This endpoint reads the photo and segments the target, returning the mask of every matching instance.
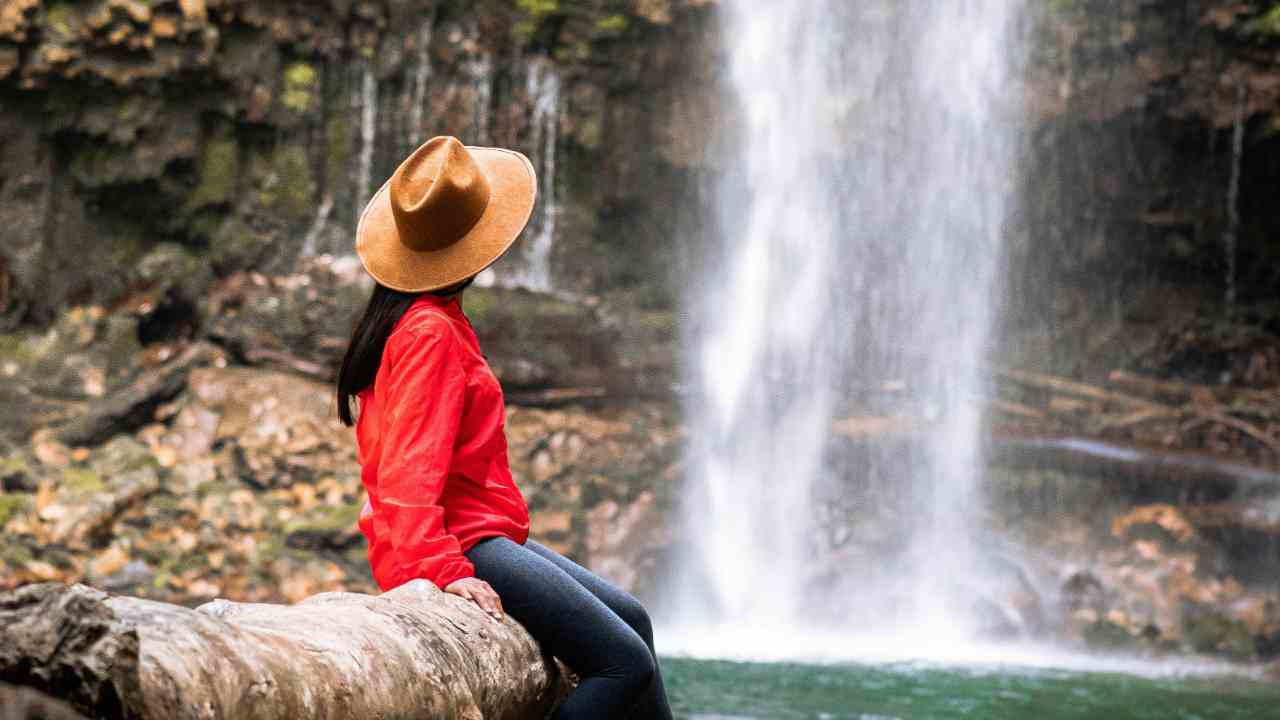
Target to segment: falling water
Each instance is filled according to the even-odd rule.
[[[549,58],[538,56],[528,62],[525,89],[530,109],[529,121],[530,135],[527,145],[538,176],[538,201],[524,240],[491,271],[486,271],[477,281],[482,285],[496,284],[507,287],[522,287],[547,293],[553,290],[550,266],[550,257],[557,229],[559,201],[556,185],[557,157],[560,121],[560,76],[553,62]]]
[[[377,129],[378,95],[378,84],[372,61],[365,61],[363,65],[357,99],[354,104],[360,108],[360,149],[358,161],[355,208],[362,209],[370,198],[373,163]]]
[[[423,21],[418,31],[416,41],[418,51],[413,79],[413,93],[410,108],[410,150],[425,140],[424,116],[429,102],[428,89],[432,71],[431,50],[436,11],[435,6]]]
[[[1233,314],[1236,302],[1238,239],[1240,221],[1239,202],[1241,171],[1244,152],[1245,118],[1247,102],[1247,87],[1243,80],[1237,82],[1236,110],[1232,140],[1232,163],[1227,196],[1227,228],[1224,239],[1224,250],[1226,263],[1226,288],[1224,302],[1228,315]]]
[[[1013,203],[1013,165],[1021,104],[1016,80],[1018,0],[815,0],[765,3],[731,0],[723,4],[731,86],[740,104],[735,150],[719,190],[721,247],[692,285],[687,373],[690,388],[685,537],[678,587],[686,592],[664,619],[682,627],[665,635],[696,654],[803,655],[831,642],[857,652],[849,637],[888,632],[911,654],[915,637],[944,643],[970,637],[972,580],[980,575],[975,485],[981,463],[976,395],[996,303],[1002,227]],[[871,448],[845,477],[833,471],[834,424],[867,415],[904,416],[921,440]],[[817,521],[832,487],[846,488],[839,500],[853,507],[852,524],[834,535],[873,535],[858,552],[834,553]],[[893,526],[859,528],[861,521],[889,512]],[[898,497],[896,509],[876,506]]]
[[[474,114],[472,137],[473,144],[488,145],[490,135],[491,111],[493,88],[493,57],[487,52],[480,52],[470,64],[470,72],[474,86],[475,95]]]

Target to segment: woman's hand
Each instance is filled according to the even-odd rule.
[[[475,577],[465,577],[454,581],[443,589],[447,592],[474,601],[486,612],[490,614],[495,620],[501,620],[503,616],[500,599],[498,595],[487,582]]]

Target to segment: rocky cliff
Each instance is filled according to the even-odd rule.
[[[668,274],[684,198],[696,189],[707,100],[709,3],[684,0],[560,2],[556,0],[259,2],[254,0],[107,0],[87,2],[5,1],[0,12],[0,315],[6,325],[47,324],[65,304],[112,305],[137,289],[168,282],[176,303],[200,298],[211,279],[246,267],[275,273],[290,269],[299,256],[350,252],[355,214],[410,148],[434,134],[456,134],[468,142],[521,147],[539,167],[541,203],[520,253],[498,270],[499,281],[585,292],[631,291],[640,303],[661,304],[671,296]]]

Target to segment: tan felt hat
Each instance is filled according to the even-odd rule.
[[[510,248],[529,220],[536,198],[537,186],[534,168],[526,156],[508,149],[466,146],[453,136],[432,137],[408,156],[366,205],[356,229],[356,252],[367,272],[381,284],[402,292],[419,292],[443,288],[465,280],[489,266]]]

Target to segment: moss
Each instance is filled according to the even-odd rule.
[[[53,39],[60,41],[69,41],[75,39],[76,33],[74,22],[75,14],[70,5],[66,3],[58,3],[50,6],[46,11],[45,23]]]
[[[84,468],[68,467],[63,470],[63,478],[62,483],[64,487],[75,492],[84,493],[98,491],[105,488],[105,483],[98,473]]]
[[[609,34],[617,34],[623,32],[628,26],[628,20],[624,15],[618,14],[613,14],[596,21],[595,27],[598,32]]]
[[[575,137],[580,145],[587,149],[592,150],[599,148],[602,136],[602,128],[599,120],[593,117],[584,120],[579,123],[575,132]]]
[[[237,144],[232,139],[215,139],[207,142],[202,146],[198,163],[198,184],[190,196],[187,204],[189,208],[196,208],[212,205],[224,204],[230,201],[234,195],[236,182],[239,172],[239,153]]]
[[[1235,659],[1249,659],[1256,654],[1256,645],[1247,625],[1242,621],[1229,618],[1211,611],[1185,624],[1185,636],[1192,649],[1198,652],[1225,654]]]
[[[136,124],[142,124],[147,118],[149,109],[145,98],[138,96],[129,96],[117,103],[114,110],[115,118],[118,123],[127,126],[132,126]]]
[[[267,166],[259,171],[260,199],[263,208],[276,210],[293,219],[300,219],[309,213],[313,194],[313,184],[308,159],[304,149],[296,146],[283,145],[276,148],[267,160]]]
[[[1245,32],[1249,34],[1270,35],[1280,35],[1280,5],[1276,5],[1259,17],[1246,24],[1244,28]]]
[[[325,172],[328,187],[340,187],[348,171],[348,166],[351,156],[351,123],[345,115],[337,115],[328,120],[325,125]]]
[[[1082,635],[1085,642],[1091,648],[1102,650],[1115,650],[1122,649],[1132,646],[1135,641],[1134,637],[1122,626],[1107,620],[1101,620],[1086,626],[1083,630]]]
[[[26,545],[17,543],[10,543],[6,549],[5,555],[6,560],[11,567],[23,567],[35,560],[35,556],[31,548]]]
[[[318,74],[315,68],[308,63],[299,61],[288,65],[284,72],[284,90],[281,100],[288,109],[298,113],[305,113],[312,109],[315,99],[315,90],[318,79]]]
[[[522,11],[536,18],[556,13],[560,11],[560,4],[559,0],[516,0],[517,7]]]
[[[359,513],[363,503],[352,502],[333,506],[326,506],[307,517],[292,520],[285,525],[284,531],[286,535],[298,532],[318,532],[323,533],[347,530],[356,527]]]
[[[7,523],[11,518],[21,513],[26,512],[31,503],[31,496],[26,494],[18,493],[10,493],[0,492],[0,527]]]
[[[0,336],[0,362],[9,361],[22,365],[33,359],[34,353],[29,342],[30,336],[22,334],[5,334]]]

